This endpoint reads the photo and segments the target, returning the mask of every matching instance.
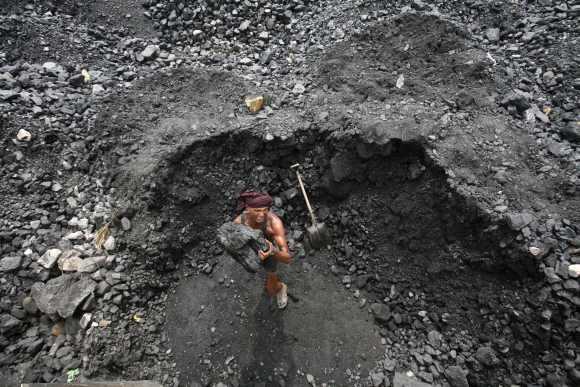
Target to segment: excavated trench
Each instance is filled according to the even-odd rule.
[[[177,70],[142,81],[115,105],[108,97],[98,124],[104,138],[89,160],[90,172],[106,166],[108,180],[120,164],[118,199],[130,203],[122,214],[131,219],[131,230],[118,239],[120,249],[127,247],[136,262],[130,287],[138,308],[130,313],[114,328],[94,332],[94,345],[87,345],[92,368],[137,375],[164,373],[160,346],[168,336],[183,386],[231,386],[389,386],[395,372],[412,371],[416,378],[437,385],[468,385],[451,381],[445,370],[452,365],[468,371],[469,386],[536,385],[555,372],[562,357],[557,351],[565,339],[550,335],[550,323],[562,325],[561,312],[542,316],[542,285],[533,277],[538,263],[508,248],[516,236],[507,227],[492,222],[475,198],[457,193],[425,145],[418,141],[385,140],[392,137],[419,138],[432,134],[443,141],[458,126],[457,143],[457,160],[466,171],[482,159],[465,157],[474,147],[496,139],[504,126],[491,124],[474,137],[485,106],[495,107],[496,86],[487,53],[474,46],[463,29],[437,16],[407,14],[377,25],[336,45],[319,61],[314,81],[303,96],[252,86],[228,73]],[[216,241],[216,228],[235,216],[236,197],[243,190],[264,190],[276,198],[273,210],[283,219],[295,261],[279,269],[293,296],[286,311],[275,310],[262,292],[261,277],[249,274],[226,255]],[[307,213],[290,166],[299,162],[318,217],[332,229],[332,243],[321,251],[308,251],[303,244]],[[255,92],[277,95],[276,107],[257,115],[248,115],[239,98]],[[297,127],[327,128],[329,132],[299,131],[285,137],[262,136],[257,130],[290,131]],[[222,134],[191,144],[192,138],[232,128],[249,128],[256,130]],[[375,141],[342,130],[355,127],[374,135]],[[139,371],[144,353],[155,369]],[[453,109],[442,111],[439,97]],[[383,374],[385,382],[377,384],[377,373]],[[156,330],[164,319],[165,331]],[[404,74],[404,89],[397,85]],[[141,199],[148,203],[138,211]]]
[[[290,137],[266,140],[249,132],[220,135],[182,149],[166,162],[149,203],[160,218],[158,225],[164,234],[160,246],[164,254],[150,263],[158,269],[180,267],[183,275],[168,303],[167,329],[182,381],[187,386],[222,381],[238,385],[308,385],[306,374],[327,385],[360,385],[392,348],[403,348],[396,356],[396,369],[435,375],[436,380],[443,377],[441,366],[455,364],[454,358],[442,353],[437,367],[413,358],[413,348],[432,330],[440,331],[448,341],[448,347],[473,354],[479,342],[523,361],[510,361],[489,369],[469,362],[471,382],[494,380],[516,374],[531,380],[537,373],[532,360],[543,344],[536,333],[530,297],[537,290],[532,278],[521,274],[528,264],[518,256],[501,254],[496,246],[507,232],[501,225],[492,225],[473,200],[463,197],[449,188],[444,170],[436,165],[420,143],[393,140],[383,144],[371,143],[356,135],[302,131]],[[215,231],[222,223],[233,218],[237,195],[244,190],[265,190],[275,197],[273,210],[283,219],[294,261],[280,271],[294,298],[285,312],[274,311],[262,291],[261,278],[245,273],[216,243]],[[318,217],[332,229],[332,242],[324,251],[307,251],[303,243],[307,212],[294,175],[289,166],[299,162]]]

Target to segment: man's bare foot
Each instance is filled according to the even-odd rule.
[[[287,290],[288,288],[286,284],[282,283],[282,287],[276,296],[277,300],[278,308],[280,309],[284,309],[287,305],[288,301],[288,297]]]

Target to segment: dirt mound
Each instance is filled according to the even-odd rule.
[[[78,16],[82,22],[104,26],[107,30],[116,29],[124,31],[129,36],[137,38],[150,38],[155,36],[152,22],[143,14],[143,1],[133,0],[119,0],[113,1],[91,0],[86,0],[82,2],[82,7],[79,9]]]
[[[490,84],[490,78],[487,70],[489,62],[483,51],[470,47],[467,33],[449,21],[435,16],[416,14],[406,14],[375,25],[349,40],[334,46],[321,62],[318,69],[320,81],[334,91],[341,91],[349,95],[357,94],[359,99],[384,100],[392,96],[402,97],[408,95],[419,96],[423,99],[433,99],[439,97],[454,99],[454,93],[463,88],[474,88],[473,83]],[[396,85],[401,78],[405,87]]]
[[[22,12],[14,13],[0,14],[0,63],[17,63],[23,61],[30,63],[56,62],[62,65],[88,67],[92,69],[96,67],[107,68],[126,61],[131,55],[126,51],[134,49],[140,53],[145,46],[145,39],[152,36],[148,24],[137,18],[129,19],[123,17],[110,19],[98,12],[105,10],[104,14],[118,15],[118,13],[100,1],[85,2],[77,8],[66,6],[67,2],[62,3],[57,10],[50,12],[41,4],[27,8],[21,8]],[[114,72],[111,68],[106,72]],[[125,3],[120,1],[121,6]]]
[[[14,62],[20,60],[31,62],[39,62],[54,61],[71,64],[83,64],[91,55],[86,49],[88,38],[82,34],[71,40],[69,33],[73,31],[73,23],[64,21],[60,28],[51,28],[49,18],[28,19],[24,20],[18,17],[6,18],[4,25],[1,30],[2,49],[6,51],[6,62]]]

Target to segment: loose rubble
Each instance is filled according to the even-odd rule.
[[[91,2],[7,2],[0,12],[0,379],[20,382],[67,382],[67,371],[80,369],[83,378],[153,378],[167,386],[181,385],[166,331],[166,304],[173,286],[184,277],[200,275],[211,278],[221,253],[214,230],[229,216],[235,193],[246,186],[262,187],[273,192],[276,212],[288,221],[289,241],[299,263],[309,254],[303,245],[303,225],[307,223],[300,196],[287,172],[273,172],[272,166],[305,158],[305,179],[313,182],[319,217],[333,227],[335,238],[328,267],[321,268],[376,322],[384,355],[371,370],[344,370],[350,386],[575,385],[580,379],[579,355],[574,339],[580,330],[580,235],[577,196],[580,164],[578,19],[580,6],[569,1],[518,3],[439,1],[145,1],[132,15],[116,15],[121,21],[142,17],[158,34],[138,37],[124,23],[99,24],[90,14],[119,12],[113,9],[96,12]],[[359,187],[376,187],[379,174],[364,168],[378,157],[389,158],[402,142],[407,157],[377,165],[374,171],[391,171],[398,190],[385,188],[386,195],[371,195],[371,191],[349,202]],[[257,161],[223,151],[231,140],[251,154],[259,148],[283,158]],[[179,222],[208,203],[216,213],[215,226]],[[198,183],[213,173],[224,194],[218,203],[207,198]],[[217,138],[200,158],[168,174],[204,138]],[[325,384],[319,369],[299,370],[302,383]],[[254,130],[251,141],[219,136],[221,130]],[[347,133],[347,145],[327,148],[337,138],[310,135],[319,132]],[[146,175],[124,181],[136,158],[147,171]],[[95,232],[110,221],[112,234],[95,247]],[[193,164],[203,178],[179,181]],[[187,121],[180,135],[178,116],[203,118]],[[209,78],[197,75],[206,67],[217,72]],[[202,97],[185,101],[196,88]],[[168,182],[183,185],[167,191]]]

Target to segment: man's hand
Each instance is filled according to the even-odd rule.
[[[267,259],[271,256],[275,254],[275,249],[273,245],[269,240],[264,240],[267,242],[268,246],[268,250],[266,251],[261,251],[261,249],[258,253],[261,260],[261,261],[265,261]]]

